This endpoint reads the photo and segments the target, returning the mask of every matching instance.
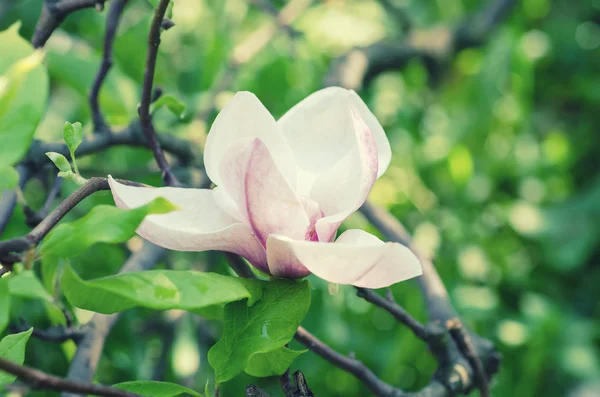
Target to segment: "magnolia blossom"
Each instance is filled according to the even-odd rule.
[[[123,185],[110,178],[110,184],[116,205],[125,208],[138,207],[159,196],[163,196],[181,208],[171,213],[147,216],[137,231],[140,236],[162,247],[183,251],[221,250],[240,254],[259,270],[278,277],[299,278],[311,273],[330,282],[372,288],[379,288],[420,275],[422,271],[419,261],[409,249],[397,243],[385,243],[373,235],[358,229],[347,230],[336,239],[336,233],[342,222],[363,204],[377,178],[383,174],[391,159],[390,145],[381,126],[356,92],[332,86],[307,97],[276,121],[255,95],[248,92],[238,92],[217,117],[207,137],[204,159],[207,174],[216,187],[212,189],[164,188],[135,187]]]

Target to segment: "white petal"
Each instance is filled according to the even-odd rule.
[[[382,127],[366,105],[355,92],[338,87],[329,87],[316,92],[306,98],[287,112],[278,122],[291,147],[299,168],[298,185],[298,192],[305,194],[310,190],[312,183],[321,172],[337,163],[355,146],[355,140],[353,122],[348,112],[349,107],[354,106],[372,132],[375,139],[379,160],[377,176],[382,175],[391,160],[391,152],[389,142]]]
[[[256,96],[249,92],[238,92],[221,111],[216,118],[207,136],[204,159],[207,174],[213,183],[219,186],[223,185],[223,179],[220,173],[220,167],[224,157],[228,155],[230,148],[240,141],[256,138],[262,140],[272,154],[274,162],[279,170],[293,187],[296,182],[296,168],[291,151],[287,142],[281,133],[277,124],[273,117]]]
[[[320,241],[331,241],[340,224],[348,216],[359,208],[365,201],[377,177],[378,161],[376,143],[372,132],[356,112],[355,108],[351,107],[350,114],[352,118],[356,144],[352,150],[334,166],[328,169],[316,179],[310,193],[311,198],[318,203],[326,216],[318,221],[315,226]]]
[[[146,204],[157,197],[164,197],[182,209],[165,214],[147,216],[139,227],[137,232],[140,236],[153,243],[162,247],[174,250],[189,251],[221,250],[236,253],[243,256],[262,270],[266,270],[266,257],[264,249],[260,243],[252,233],[250,229],[224,212],[216,203],[211,190],[203,189],[171,188],[173,187],[157,188],[135,187],[121,184],[109,176],[109,181],[115,204],[122,208],[135,208]]]
[[[237,205],[243,220],[250,226],[260,241],[265,245],[269,234],[282,234],[297,239],[304,239],[309,223],[303,204],[295,194],[287,180],[281,174],[275,165],[274,160],[266,146],[259,138],[236,146],[224,160],[221,166],[221,173],[227,193]]]
[[[287,276],[291,269],[305,268],[317,276],[330,282],[342,284],[350,284],[361,287],[370,288],[382,288],[421,275],[422,271],[420,263],[416,256],[406,247],[397,243],[384,243],[376,237],[361,230],[352,229],[343,233],[335,243],[314,242],[293,240],[283,236],[274,235],[270,236],[267,242],[267,253],[269,269],[273,275]]]
[[[351,97],[351,101],[358,111],[361,117],[372,132],[376,143],[378,154],[378,167],[377,178],[379,178],[387,169],[391,160],[392,153],[389,141],[383,128],[375,116],[355,91],[349,90]]]

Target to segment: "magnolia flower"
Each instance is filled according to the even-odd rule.
[[[254,94],[247,92],[238,92],[217,117],[207,137],[204,158],[207,175],[215,185],[215,189],[161,188],[134,187],[123,185],[110,178],[110,184],[116,205],[125,208],[138,207],[161,195],[182,208],[167,214],[147,216],[136,232],[150,242],[169,249],[184,251],[220,250],[240,254],[259,270],[278,277],[301,278],[311,273],[330,282],[372,288],[379,288],[420,275],[422,271],[419,261],[409,249],[397,243],[385,243],[373,235],[358,229],[347,230],[335,240],[336,233],[342,222],[362,205],[376,180],[387,168],[391,158],[390,146],[384,131],[374,116],[355,92],[332,86],[307,97],[276,121]]]

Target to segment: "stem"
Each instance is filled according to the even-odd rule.
[[[99,95],[101,87],[112,65],[112,56],[114,40],[121,16],[128,0],[113,0],[107,15],[103,53],[103,57],[101,65],[96,76],[89,95],[89,99],[93,123],[95,128],[95,132],[100,133],[105,133],[111,131],[105,121],[99,106]]]
[[[142,93],[141,103],[138,109],[138,112],[143,133],[158,165],[162,172],[163,180],[166,186],[179,186],[181,185],[171,170],[166,158],[156,137],[156,133],[153,127],[149,109],[152,101],[152,90],[159,45],[161,25],[170,0],[160,0],[153,18],[148,37],[148,48]]]
[[[392,314],[396,320],[404,324],[419,338],[423,340],[427,339],[427,333],[424,326],[401,307],[401,306],[390,300],[382,297],[372,290],[357,287],[357,295],[376,306],[380,307]]]
[[[17,376],[34,388],[62,391],[67,391],[77,393],[94,395],[104,397],[143,397],[138,394],[103,385],[87,383],[65,379],[48,374],[44,372],[16,364],[3,358],[0,358],[0,370]]]

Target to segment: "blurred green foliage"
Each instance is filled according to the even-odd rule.
[[[377,183],[369,198],[388,208],[413,231],[419,246],[436,257],[435,263],[462,317],[478,333],[493,340],[505,358],[501,372],[494,378],[494,396],[600,396],[600,140],[597,133],[600,127],[600,2],[596,0],[523,0],[482,46],[462,51],[445,65],[442,80],[432,87],[425,66],[414,60],[402,70],[379,75],[360,93],[389,133],[394,155],[389,170]],[[376,1],[318,1],[293,25],[304,34],[294,40],[281,32],[264,50],[241,69],[229,89],[217,95],[217,109],[237,90],[252,90],[276,116],[321,86],[330,61],[355,46],[368,45],[382,38],[403,39],[396,16]],[[172,15],[176,26],[163,34],[156,81],[165,93],[185,102],[188,110],[182,119],[168,112],[156,112],[156,130],[188,139],[200,153],[208,125],[193,116],[205,106],[211,86],[220,75],[234,46],[256,29],[271,22],[270,16],[243,1],[176,0]],[[303,326],[342,353],[353,352],[386,381],[410,391],[426,385],[436,366],[423,344],[387,314],[356,297],[353,288],[334,288],[311,276],[312,304]],[[125,313],[108,339],[96,380],[110,384],[133,380],[162,379],[202,390],[215,378],[205,357],[211,340],[198,330],[199,318],[137,309]],[[81,121],[88,136],[92,129],[86,96],[100,63],[105,14],[89,8],[70,16],[48,42],[46,58],[51,84],[49,106],[35,134],[38,139],[60,141],[65,121]],[[115,45],[115,62],[99,101],[109,124],[124,127],[136,116],[151,12],[150,4],[137,0],[127,6]],[[150,153],[140,148],[115,148],[77,161],[83,176],[110,174],[157,185],[161,184]],[[309,352],[297,358],[292,368],[303,370],[316,396],[361,396],[370,395],[356,379]],[[391,0],[409,16],[415,28],[459,22],[482,6],[482,0],[421,1]],[[126,251],[119,246],[99,245],[72,261],[74,268],[86,278],[116,273],[126,258]],[[25,362],[56,374],[66,373],[72,349],[31,339]],[[21,19],[20,33],[30,38],[41,7],[41,0],[0,3],[0,30]],[[163,265],[169,268],[228,271],[219,253],[172,253]],[[49,324],[44,301],[14,296],[12,314],[40,327]],[[399,302],[422,320],[425,312],[417,286],[408,281],[392,288]],[[257,380],[244,374],[223,385],[222,396],[238,396],[252,382],[278,395],[278,379]],[[112,203],[108,194],[100,193],[80,204],[67,218],[73,220],[85,214],[95,205]],[[34,180],[26,186],[25,197],[35,209],[46,199],[40,181]],[[22,235],[28,230],[18,209],[2,239]],[[375,232],[359,214],[345,222]],[[163,326],[151,328],[145,322],[159,319]],[[200,323],[218,332],[221,323]],[[32,396],[57,395],[50,392],[31,392]],[[76,187],[68,182],[63,188],[65,194]],[[80,322],[90,315],[77,311]]]

